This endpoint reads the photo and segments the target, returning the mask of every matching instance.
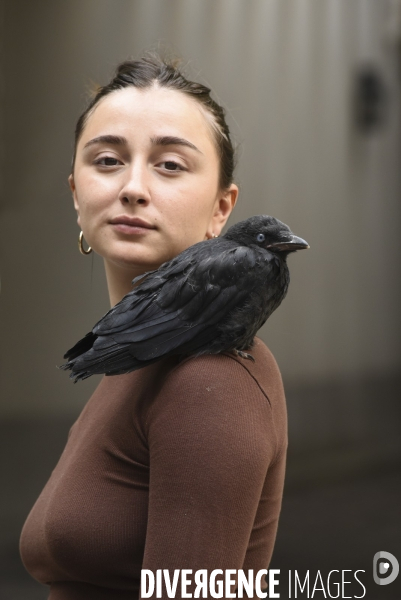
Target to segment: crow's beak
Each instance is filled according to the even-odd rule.
[[[292,234],[291,238],[285,241],[275,243],[266,247],[278,251],[291,252],[302,249],[306,249],[310,248],[309,244],[303,239],[297,236],[293,235]]]

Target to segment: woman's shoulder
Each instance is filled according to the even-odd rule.
[[[256,337],[254,346],[249,352],[254,360],[237,356],[229,352],[213,355],[188,356],[172,365],[166,371],[163,381],[149,403],[145,421],[145,428],[149,442],[158,439],[161,431],[168,429],[172,436],[200,436],[199,426],[202,425],[202,435],[207,436],[210,444],[217,435],[229,440],[238,435],[242,436],[247,444],[256,437],[265,454],[264,444],[273,444],[271,451],[275,454],[285,445],[286,433],[286,411],[285,400],[281,377],[277,364],[271,352],[260,339]]]
[[[165,370],[163,378],[159,380],[159,385],[156,394],[152,396],[148,405],[149,410],[146,421],[158,413],[165,415],[166,412],[173,414],[191,411],[196,412],[209,411],[211,406],[222,414],[231,414],[235,411],[242,413],[251,409],[255,414],[259,414],[264,421],[277,418],[284,421],[286,417],[285,398],[281,376],[276,362],[271,352],[260,339],[256,337],[254,345],[249,352],[254,359],[244,358],[229,352],[186,357],[173,363]]]
[[[134,410],[147,413],[171,402],[177,407],[182,400],[186,406],[190,399],[203,400],[214,398],[221,406],[232,403],[233,398],[243,399],[244,404],[257,404],[281,411],[284,410],[285,401],[283,385],[280,371],[274,356],[261,339],[256,337],[253,346],[248,352],[253,358],[244,358],[230,352],[218,354],[206,354],[181,358],[173,357],[162,359],[154,364],[128,374],[104,378],[98,393],[106,397],[127,398]]]
[[[199,382],[203,383],[216,378],[228,384],[234,380],[240,380],[248,386],[253,380],[267,396],[272,393],[281,393],[283,386],[280,371],[273,354],[260,338],[255,337],[253,347],[247,352],[252,358],[241,357],[232,352],[226,352],[219,354],[206,354],[198,356],[189,356],[182,360],[172,369],[170,376],[183,378],[188,377],[192,384]]]

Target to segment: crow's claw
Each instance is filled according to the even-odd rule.
[[[234,349],[233,352],[235,355],[245,359],[252,360],[252,362],[255,362],[255,358],[250,354],[240,350]]]

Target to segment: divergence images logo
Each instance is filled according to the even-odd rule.
[[[395,580],[399,573],[399,565],[398,561],[395,556],[388,552],[380,551],[375,554],[373,560],[373,577],[376,584],[381,585],[386,585],[391,583]]]

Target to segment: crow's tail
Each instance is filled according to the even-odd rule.
[[[94,374],[116,375],[130,372],[160,359],[158,358],[142,362],[134,358],[129,352],[127,345],[120,346],[111,339],[103,337],[98,343],[96,348],[92,347],[99,337],[91,331],[72,348],[65,353],[64,357],[69,360],[57,368],[64,370],[71,370],[70,378],[74,380],[74,384],[79,380],[87,378]]]

